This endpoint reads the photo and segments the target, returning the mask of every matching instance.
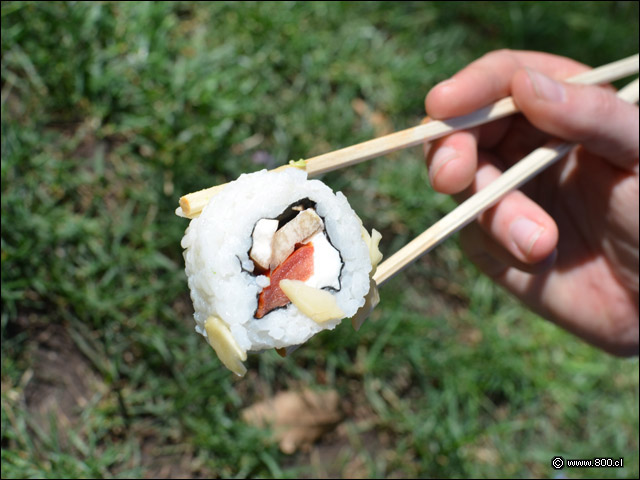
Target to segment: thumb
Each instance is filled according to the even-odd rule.
[[[637,169],[639,144],[638,127],[638,107],[618,98],[612,90],[597,86],[588,86],[560,82],[531,69],[524,69],[517,72],[512,79],[512,93],[515,102],[530,122],[539,129],[562,139],[582,144],[587,150],[606,159],[613,164],[624,169]]]

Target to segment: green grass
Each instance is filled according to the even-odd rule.
[[[206,3],[2,2],[2,477],[283,477],[350,476],[379,477],[556,477],[550,458],[625,457],[625,469],[564,469],[565,476],[638,478],[638,361],[611,358],[532,315],[483,277],[463,257],[454,239],[447,242],[382,288],[382,303],[358,334],[346,324],[316,337],[287,360],[271,352],[249,357],[247,378],[238,381],[225,370],[202,338],[195,334],[179,242],[187,223],[173,214],[179,195],[232,179],[240,174],[370,139],[384,128],[401,129],[419,122],[427,90],[488,50],[505,47],[549,51],[597,66],[638,52],[638,4],[634,2],[510,2]],[[453,207],[453,201],[430,190],[418,148],[325,176],[330,187],[344,191],[367,226],[383,231],[383,252],[390,254]],[[284,456],[267,434],[241,422],[239,410],[283,388],[337,388],[349,413],[341,429],[306,453]],[[356,98],[366,103],[370,114],[360,115],[352,105]]]

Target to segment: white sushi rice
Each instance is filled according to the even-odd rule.
[[[268,277],[252,275],[253,263],[248,256],[252,241],[252,231],[257,221],[263,218],[275,218],[293,203],[307,197],[316,203],[316,212],[324,219],[326,232],[333,245],[337,248],[344,263],[340,276],[340,290],[332,293],[346,317],[351,317],[363,304],[370,285],[369,276],[371,269],[368,247],[361,237],[361,222],[341,192],[333,193],[331,189],[318,180],[308,180],[305,172],[294,167],[278,172],[260,172],[242,175],[212,198],[199,217],[192,220],[182,241],[187,276],[195,311],[196,330],[206,338],[204,324],[209,316],[217,316],[227,325],[239,346],[248,351],[302,344],[321,330],[335,328],[341,320],[329,321],[320,325],[303,314],[292,304],[272,311],[259,319],[254,318],[259,293],[268,281]]]

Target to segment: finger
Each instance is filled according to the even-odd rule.
[[[529,121],[539,129],[569,141],[580,143],[590,152],[605,158],[618,167],[626,169],[637,169],[639,145],[638,134],[638,107],[619,99],[611,90],[596,86],[575,85],[556,81],[537,71],[529,69],[524,69],[514,74],[512,89],[515,102]]]
[[[470,260],[486,275],[495,280],[500,279],[509,268],[514,268],[522,272],[536,274],[544,272],[548,270],[554,265],[557,254],[557,250],[553,250],[550,255],[538,262],[529,264],[521,261],[515,257],[501,245],[496,242],[495,239],[485,232],[478,224],[474,222],[465,228],[460,235],[460,243],[463,250]]]
[[[489,209],[478,218],[479,225],[504,248],[518,260],[527,264],[535,264],[547,258],[555,250],[558,239],[558,231],[555,221],[538,205],[520,191],[515,191],[508,194],[495,206]],[[480,190],[500,176],[501,172],[489,162],[491,158],[484,153],[479,160],[479,167],[472,185],[464,192],[464,196],[470,196]]]
[[[436,119],[442,119],[467,114],[511,94],[511,79],[514,73],[525,66],[530,67],[559,79],[565,79],[590,69],[587,66],[566,58],[545,53],[535,52],[504,50],[499,50],[488,54],[475,61],[449,79],[435,86],[428,94],[425,100],[426,110],[430,116]]]
[[[477,162],[477,143],[476,139],[477,131],[460,131],[433,142],[426,156],[426,161],[431,184],[436,191],[447,194],[459,193],[470,186],[475,174]]]
[[[423,144],[424,157],[427,165],[431,184],[436,191],[447,194],[459,193],[470,185],[477,165],[477,148],[493,148],[510,129],[514,117],[498,120],[467,131],[456,132],[441,139]],[[425,117],[421,123],[426,123],[432,119]]]

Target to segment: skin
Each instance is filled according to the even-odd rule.
[[[567,58],[536,52],[502,50],[487,54],[430,91],[425,102],[427,114],[434,119],[444,119],[469,113],[510,94],[522,113],[467,131],[457,132],[426,147],[426,160],[432,185],[437,191],[453,195],[459,202],[478,191],[531,151],[554,137],[579,144],[563,159],[532,180],[519,191],[512,192],[461,233],[461,245],[480,270],[518,297],[535,312],[605,351],[622,356],[638,355],[638,276],[639,252],[638,107],[617,99],[613,88],[573,85],[560,81],[590,68]]]

